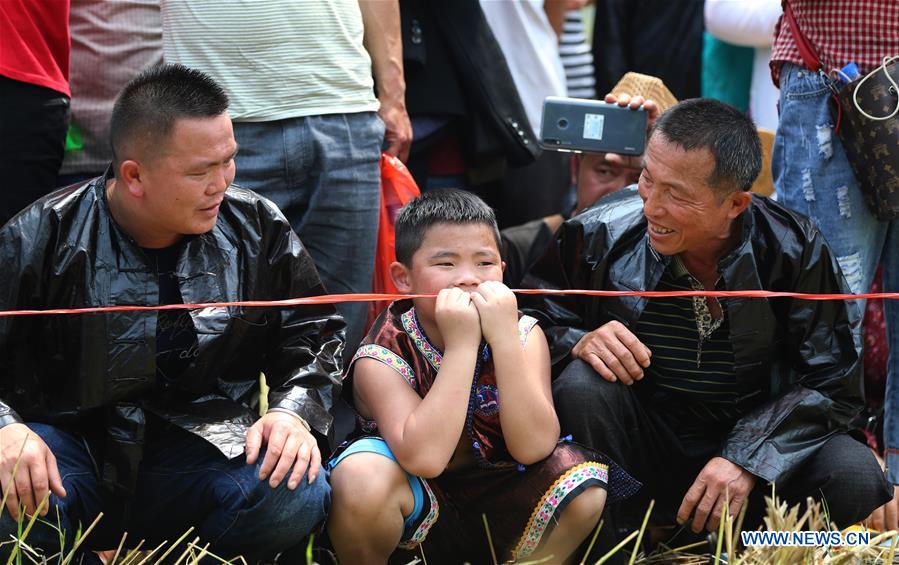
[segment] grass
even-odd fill
[[[602,565],[620,551],[625,551],[630,565],[698,565],[726,563],[736,565],[798,564],[813,565],[837,565],[863,563],[893,563],[899,532],[891,531],[872,536],[870,544],[856,547],[741,547],[739,543],[743,514],[735,518],[725,513],[719,525],[715,553],[698,553],[694,550],[709,546],[704,542],[673,548],[662,546],[649,554],[640,550],[653,506],[650,502],[640,529],[632,531],[610,551],[592,563]],[[5,565],[68,565],[74,563],[78,549],[101,519],[101,514],[83,531],[75,532],[73,548],[65,549],[65,532],[44,518],[28,517],[21,511],[17,538],[0,541],[0,546],[12,545],[12,551]],[[129,548],[127,533],[123,535],[117,548],[108,557],[107,563],[117,565],[151,565],[173,557],[175,565],[195,565],[206,557],[222,563],[247,564],[243,558],[229,561],[208,552],[208,544],[200,545],[199,537],[189,538],[194,529],[190,529],[175,541],[162,543],[151,549],[144,548],[144,542],[140,541]],[[811,499],[804,505],[789,506],[772,494],[766,501],[765,529],[771,531],[819,531],[835,529],[824,507]],[[51,555],[44,554],[27,543],[28,534],[38,521],[59,531],[61,550]],[[305,558],[307,565],[317,565],[313,559],[313,539],[306,545]],[[551,557],[538,561],[526,561],[519,565],[535,565],[554,562]],[[602,525],[601,521],[595,530],[586,554],[590,552]],[[408,565],[427,564],[426,556],[422,553],[421,558],[415,558]],[[484,518],[484,528],[489,541],[489,526]],[[579,565],[589,565],[583,556]],[[42,508],[48,503],[46,498],[41,503]],[[498,565],[494,552],[493,563]],[[888,547],[882,544],[892,542]]]
[[[740,534],[746,507],[738,517],[732,517],[726,511],[719,524],[715,554],[690,551],[709,547],[705,541],[678,548],[662,547],[648,554],[640,552],[633,563],[637,565],[672,564],[691,565],[728,563],[734,565],[757,565],[780,564],[825,565],[893,563],[899,534],[896,530],[877,534],[873,532],[869,545],[848,547],[827,547],[761,546],[741,547]],[[831,522],[825,506],[809,497],[805,505],[799,504],[791,507],[776,496],[772,490],[772,495],[765,498],[766,510],[763,529],[767,531],[834,531],[838,528]],[[636,545],[633,551],[638,552]]]
[[[59,525],[59,521],[55,524],[37,516],[26,517],[24,511],[20,511],[19,526],[17,536],[9,540],[0,541],[0,546],[11,546],[11,552],[5,563],[9,565],[68,565],[80,562],[78,550],[84,541],[102,518],[102,514],[98,515],[91,525],[82,532],[80,528],[75,533],[73,546],[67,550],[65,546],[66,533]],[[164,542],[152,549],[145,549],[143,539],[130,548],[126,547],[127,533],[123,535],[116,549],[106,553],[104,561],[109,565],[147,565],[161,563],[170,558],[174,560],[175,565],[194,565],[208,557],[221,563],[242,564],[247,565],[243,558],[229,561],[208,552],[208,544],[201,546],[199,536],[187,541],[194,528],[191,528],[173,542]],[[60,544],[59,551],[49,554],[31,546],[27,539],[32,527],[38,521],[53,529],[59,534]],[[45,506],[48,498],[45,498],[41,506]],[[8,547],[3,547],[4,553]]]
[[[872,537],[868,545],[849,547],[798,547],[792,546],[772,547],[752,546],[744,549],[739,544],[745,510],[734,518],[725,511],[719,524],[715,554],[694,552],[708,545],[706,541],[675,548],[663,545],[648,554],[640,549],[654,505],[653,500],[649,505],[640,528],[630,533],[605,555],[596,560],[593,565],[602,565],[620,551],[628,553],[628,565],[652,565],[663,564],[694,565],[704,564],[763,565],[772,564],[835,565],[863,563],[894,563],[896,547],[899,542],[899,531],[880,533]],[[7,540],[0,539],[0,552],[10,551],[5,565],[70,565],[75,563],[81,546],[102,518],[102,513],[84,530],[79,526],[73,536],[72,548],[66,548],[67,533],[63,530],[58,514],[55,524],[38,515],[49,503],[49,493],[40,503],[36,514],[29,516],[20,508],[16,535]],[[188,539],[192,532],[191,527],[175,541],[162,543],[152,549],[144,548],[144,539],[131,545],[125,532],[116,549],[104,552],[107,565],[151,565],[173,558],[175,565],[195,565],[205,559],[231,564],[248,564],[242,557],[228,561],[209,552],[209,544],[202,545],[198,536]],[[777,498],[772,487],[771,496],[765,498],[766,510],[764,529],[768,531],[827,531],[837,529],[830,519],[826,505],[809,498],[806,504],[791,507]],[[59,550],[52,554],[46,554],[28,544],[28,537],[38,522],[58,532]],[[483,523],[494,565],[498,563],[487,518],[483,516]],[[587,565],[586,560],[603,525],[601,520],[579,565]],[[313,556],[313,537],[306,546],[304,557],[307,565],[316,565]],[[12,480],[0,500],[0,515],[5,511]],[[427,564],[427,558],[422,550],[420,558],[416,557],[408,565]],[[551,557],[538,561],[525,561],[519,565],[532,565],[555,562]],[[13,469],[14,477],[20,465],[18,460]],[[724,509],[729,504],[725,498]]]
[[[67,533],[62,527],[57,508],[56,524],[39,515],[49,503],[49,492],[40,502],[36,512],[30,516],[26,515],[23,505],[19,507],[16,535],[7,540],[0,539],[0,550],[4,553],[9,550],[9,555],[5,562],[6,565],[71,565],[75,563],[80,547],[103,517],[101,512],[83,532],[80,525],[75,532],[73,545],[70,549],[66,548]],[[149,551],[143,549],[144,541],[140,541],[132,548],[126,550],[127,532],[123,535],[116,550],[106,559],[107,565],[148,565],[162,562],[183,544],[194,528],[191,528],[172,543],[164,542]],[[222,563],[247,564],[243,558],[229,561],[208,552],[208,544],[199,547],[199,537],[195,537],[192,541],[187,542],[176,560],[175,565],[195,565],[205,558],[209,557]],[[59,550],[49,555],[28,543],[28,537],[36,523],[41,523],[57,532],[59,541]],[[0,516],[5,511],[10,489],[15,483],[10,481],[0,501]],[[22,446],[12,472],[14,478],[18,470],[22,452],[27,442],[27,438]],[[311,556],[311,543],[307,555]],[[311,565],[311,559],[307,562]]]

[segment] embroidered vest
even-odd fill
[[[442,353],[430,343],[419,324],[411,300],[401,300],[393,303],[381,314],[355,354],[347,370],[347,375],[351,375],[355,360],[366,357],[379,361],[394,369],[423,398],[434,384],[442,359]],[[508,453],[500,426],[499,409],[500,403],[493,360],[488,346],[482,343],[473,376],[465,427],[465,432],[469,439],[478,465],[482,467],[510,466],[516,464]],[[531,330],[537,322],[534,318],[520,315],[518,329],[520,341],[523,347]],[[361,421],[362,432],[373,433],[375,429],[374,422]]]

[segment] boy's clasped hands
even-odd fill
[[[518,313],[516,296],[504,283],[496,281],[487,281],[480,284],[470,292],[458,287],[442,289],[436,298],[435,313],[435,320],[442,335],[447,349],[457,346],[477,348],[483,337],[490,345],[495,345],[503,340],[517,339]]]

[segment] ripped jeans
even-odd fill
[[[772,155],[772,172],[779,201],[788,207],[810,217],[831,245],[852,293],[868,292],[879,262],[883,264],[884,292],[899,292],[899,221],[882,222],[875,219],[868,208],[840,142],[833,130],[834,122],[829,109],[830,91],[823,77],[798,66],[786,62],[781,71],[780,120]],[[884,306],[890,353],[888,368],[884,429],[887,452],[888,479],[899,484],[899,300],[886,300]],[[859,307],[864,311],[863,300]]]

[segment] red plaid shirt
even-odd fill
[[[800,30],[815,48],[825,71],[841,67],[850,62],[857,63],[862,73],[866,73],[880,65],[884,56],[899,55],[899,0],[784,0],[789,2]],[[782,16],[777,25],[770,63],[774,83],[779,86],[779,76],[782,63],[787,62],[805,66],[786,19]]]

